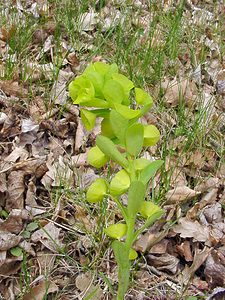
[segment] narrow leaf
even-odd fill
[[[119,285],[118,296],[124,296],[128,288],[129,282],[130,270],[129,251],[125,245],[125,244],[117,240],[116,240],[112,242],[112,247],[115,257],[117,263],[119,268],[118,275],[118,280],[120,284]]]
[[[96,115],[91,112],[88,110],[82,109],[81,112],[81,119],[85,127],[88,131],[94,128],[96,119]]]
[[[126,149],[129,154],[133,156],[137,156],[141,150],[143,145],[144,133],[143,125],[139,123],[140,124],[134,124],[129,127],[126,132],[126,136],[125,141]]]
[[[116,103],[121,103],[126,96],[125,97],[125,93],[122,87],[117,81],[113,80],[109,80],[105,82],[103,89],[103,94],[105,98],[112,108],[114,105]]]
[[[111,125],[112,128],[115,135],[120,141],[123,145],[125,142],[125,133],[128,126],[128,120],[126,119],[120,114],[115,110],[113,108],[110,113],[110,118],[109,118]]]
[[[134,217],[137,213],[139,210],[141,205],[144,200],[146,189],[145,190],[145,185],[140,181],[133,181],[130,186],[128,194],[128,214],[130,217]]]
[[[147,184],[150,179],[150,178],[154,177],[159,168],[161,167],[164,162],[161,160],[157,160],[152,162],[142,170],[140,176],[140,180],[145,184]]]
[[[124,157],[118,150],[114,143],[108,138],[104,136],[99,135],[96,140],[96,143],[100,150],[107,156],[125,168],[129,167],[128,166],[128,161]]]
[[[131,109],[128,107],[119,103],[115,103],[114,106],[116,111],[122,115],[125,119],[129,120],[140,116],[140,110],[135,110]]]

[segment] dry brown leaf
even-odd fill
[[[94,293],[91,299],[96,300],[104,299],[103,298],[103,293],[100,287],[93,284],[93,276],[90,272],[86,272],[86,273],[81,274],[76,277],[76,282],[75,282],[77,289],[81,291],[83,296],[82,298],[86,296],[86,297],[90,294]]]
[[[186,265],[184,270],[182,271],[181,278],[182,282],[186,285],[189,283],[194,274],[205,261],[207,258],[211,250],[210,248],[206,247],[202,250],[197,249],[195,253],[193,262],[191,266],[189,267]]]
[[[205,276],[210,288],[214,288],[218,286],[225,286],[225,265],[223,262],[224,259],[225,262],[225,258],[222,253],[219,251],[213,250],[207,259],[206,264],[204,271]],[[223,261],[222,259],[222,255],[223,257]]]
[[[193,261],[193,256],[191,250],[190,241],[186,240],[184,242],[179,245],[176,245],[176,248],[179,254],[184,257],[187,262]]]
[[[183,101],[190,106],[194,103],[196,96],[196,88],[195,84],[191,81],[187,79],[181,79],[179,80],[175,78],[175,79],[170,82],[167,79],[164,83],[163,81],[162,87],[165,91],[165,97],[164,95],[165,103],[169,106],[173,106],[171,107],[177,106],[179,102],[183,102]]]
[[[16,97],[23,98],[27,97],[28,93],[27,89],[23,88],[25,87],[20,86],[18,82],[10,80],[3,80],[5,81],[0,80],[0,90],[1,88],[4,92],[6,94],[10,96],[14,96]]]
[[[22,255],[21,257],[16,257],[5,259],[5,260],[0,262],[0,275],[7,276],[9,276],[17,273],[21,266],[21,262],[23,259]]]
[[[203,210],[203,213],[208,223],[214,224],[217,223],[221,222],[225,219],[224,218],[222,214],[222,206],[221,204],[217,202],[217,203],[210,205],[206,206]]]
[[[47,248],[52,251],[54,252],[58,252],[58,250],[62,245],[61,241],[60,240],[60,232],[61,230],[56,227],[52,222],[49,222],[48,224],[43,227],[43,228],[36,231],[31,235],[31,241],[35,243],[40,242]]]
[[[29,292],[23,296],[23,300],[43,300],[44,297],[48,294],[53,293],[58,291],[58,287],[57,286],[54,282],[50,281],[40,281],[36,286],[32,287],[31,288]]]
[[[7,219],[3,221],[0,225],[0,231],[6,231],[12,233],[18,234],[23,228],[23,220],[28,220],[30,219],[28,211],[24,209],[12,209]]]
[[[24,193],[25,189],[24,180],[24,172],[22,171],[14,171],[10,173],[8,179],[8,197],[6,200],[6,208],[9,212],[10,211],[14,208],[19,209],[23,209],[24,207]]]
[[[163,254],[167,252],[168,245],[170,241],[168,239],[164,239],[162,240],[158,243],[152,246],[150,250],[149,249],[149,253],[154,254]]]
[[[211,190],[213,188],[217,187],[219,183],[219,178],[215,177],[211,177],[207,179],[195,186],[195,191],[198,191],[203,193],[204,192],[208,191],[209,189]]]
[[[167,202],[165,203],[170,204],[177,203],[185,201],[187,201],[194,198],[195,196],[199,194],[200,193],[186,186],[178,186],[172,190],[168,191],[166,195]]]
[[[167,253],[164,254],[159,256],[151,255],[153,254],[148,254],[146,257],[148,263],[156,268],[157,268],[157,270],[169,272],[173,274],[175,274],[178,272],[179,268],[179,263],[180,263],[179,259]]]
[[[67,87],[67,82],[75,75],[71,72],[65,72],[64,70],[60,70],[58,76],[58,77],[53,86],[50,95],[50,100],[54,102],[52,103],[63,105],[65,104],[68,96]]]
[[[198,221],[192,221],[188,220],[185,218],[180,218],[178,222],[179,222],[179,224],[174,226],[173,229],[174,232],[179,233],[182,238],[194,238],[194,240],[201,242],[205,242],[209,240],[209,228],[200,224]]]
[[[18,236],[9,232],[4,231],[0,231],[0,251],[4,251],[14,247],[18,245],[22,238],[21,236]]]
[[[45,275],[46,273],[50,274],[54,267],[54,264],[56,259],[56,255],[51,253],[50,251],[45,249],[46,250],[40,251],[39,250],[36,254],[37,259],[39,268],[40,270],[40,274],[41,274]]]

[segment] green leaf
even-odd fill
[[[79,104],[82,102],[87,101],[90,99],[94,98],[95,92],[94,86],[90,80],[84,76],[77,76],[69,85],[69,94],[75,104]]]
[[[119,83],[120,83],[124,90],[126,97],[123,99],[122,104],[127,105],[131,104],[130,103],[129,97],[130,91],[134,86],[133,82],[130,80],[125,76],[121,74],[117,73],[118,74],[113,74],[112,78]]]
[[[21,248],[17,246],[17,247],[12,248],[11,247],[10,252],[13,256],[18,257],[22,255],[23,253],[23,252],[22,248]]]
[[[120,289],[118,292],[119,295],[125,295],[126,292],[129,284],[130,267],[129,254],[129,249],[125,245],[125,244],[117,240],[114,240],[112,244],[112,249],[113,249],[116,261],[119,267],[118,276],[119,287]]]
[[[140,113],[140,110],[135,110],[131,109],[128,107],[119,103],[115,103],[114,106],[116,111],[122,115],[125,119],[129,120],[134,118],[139,117]]]
[[[131,182],[128,194],[128,215],[131,217],[135,217],[140,208],[140,206],[144,200],[145,196],[146,189],[144,184],[140,181],[134,181],[132,182]]]
[[[126,131],[126,136],[125,141],[126,149],[129,154],[133,156],[137,156],[141,150],[143,145],[143,141],[144,137],[143,138],[144,132],[143,125],[139,123],[138,123],[130,126]]]
[[[143,145],[148,147],[149,146],[153,146],[159,141],[160,137],[160,133],[158,129],[153,125],[148,125],[144,126],[144,141]]]
[[[111,139],[115,137],[115,135],[112,128],[111,123],[109,119],[110,118],[104,118],[101,123],[101,134]]]
[[[94,128],[96,119],[96,115],[91,112],[88,110],[82,109],[81,112],[81,118],[83,123],[85,127],[88,131]]]
[[[160,207],[152,202],[148,201],[145,201],[141,204],[140,213],[142,216],[142,217],[147,218],[152,217],[154,215],[161,216],[164,212]]]
[[[95,96],[98,97],[103,97],[102,88],[103,90],[104,80],[104,76],[95,70],[95,68],[93,64],[90,64],[85,70],[83,74],[91,81],[95,89]]]
[[[104,229],[105,234],[112,238],[116,239],[120,239],[126,235],[127,230],[127,226],[126,224],[119,223],[111,225]]]
[[[122,87],[117,81],[113,80],[109,80],[105,82],[103,89],[103,94],[106,100],[107,100],[111,107],[114,107],[114,104],[117,103],[121,103],[126,96],[124,91]]]
[[[111,125],[112,128],[115,135],[120,141],[123,145],[125,142],[125,133],[129,123],[130,122],[126,119],[120,114],[115,110],[112,109],[110,113],[110,117],[109,118]]]
[[[135,170],[140,171],[144,169],[146,167],[152,162],[147,159],[143,158],[139,158],[135,160],[134,161],[134,166]]]
[[[32,222],[28,224],[26,228],[27,231],[32,232],[38,228],[39,228],[38,224],[36,222]]]
[[[157,160],[152,162],[142,170],[140,176],[140,180],[145,184],[147,184],[150,179],[150,178],[154,177],[159,168],[163,165],[164,162],[161,160]]]
[[[109,66],[107,73],[105,75],[105,81],[109,80],[110,79],[111,79],[113,74],[118,73],[118,66],[114,63],[110,65]]]
[[[105,180],[101,178],[98,178],[91,184],[87,191],[86,196],[88,202],[92,203],[96,203],[103,200],[104,197],[107,192],[107,184]]]
[[[89,96],[87,100],[85,97],[85,100],[81,100],[80,103],[78,100],[73,102],[76,104],[77,104],[88,107],[105,108],[109,108],[110,106],[108,102],[102,99],[91,97],[93,98],[89,98]]]
[[[142,89],[138,88],[135,88],[135,90],[136,102],[141,105],[151,104],[152,106],[153,102],[152,97],[146,92]]]
[[[118,150],[114,143],[108,138],[104,136],[99,135],[96,140],[96,143],[100,150],[108,157],[116,162],[125,168],[129,167],[128,166],[128,161],[124,157]]]
[[[110,194],[113,195],[120,195],[126,192],[130,185],[130,178],[128,174],[125,170],[120,170],[113,178],[111,181],[110,186]]]
[[[100,168],[106,164],[108,162],[109,158],[96,146],[95,146],[91,148],[88,153],[87,159],[90,165],[94,166],[96,168]]]
[[[129,252],[129,260],[135,260],[138,256],[137,252],[132,248],[131,248]]]
[[[134,86],[133,82],[130,80],[125,76],[121,74],[117,73],[116,75],[116,73],[112,75],[113,80],[114,80],[121,84],[125,92],[126,91],[130,91]]]

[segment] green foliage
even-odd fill
[[[96,145],[88,152],[88,162],[93,166],[97,168],[101,168],[110,160],[117,164],[121,169],[113,176],[108,184],[103,178],[99,178],[91,184],[87,191],[86,197],[88,202],[95,203],[101,201],[108,196],[114,200],[120,209],[125,222],[113,224],[104,229],[105,234],[114,240],[112,243],[115,259],[119,267],[118,272],[118,277],[119,285],[118,289],[117,300],[123,299],[129,285],[130,271],[130,260],[136,259],[138,255],[132,246],[138,235],[146,228],[155,222],[163,214],[163,210],[152,202],[145,200],[147,186],[151,178],[153,178],[164,162],[160,160],[150,161],[140,157],[141,152],[143,147],[153,146],[159,141],[160,135],[159,130],[153,125],[142,125],[139,120],[150,108],[153,103],[151,96],[143,90],[134,86],[133,82],[123,75],[118,72],[118,67],[114,64],[110,65],[98,62],[88,66],[82,75],[76,78],[69,86],[70,95],[75,104],[93,108],[91,109],[81,109],[81,118],[87,130],[91,130],[95,125],[96,118],[101,117],[101,134],[96,137]],[[145,219],[144,226],[140,229],[135,230],[135,221],[137,217],[141,217]],[[126,206],[120,200],[120,196],[128,191],[128,202]],[[131,97],[131,90],[134,90],[135,100]]]

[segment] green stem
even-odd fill
[[[127,224],[128,220],[128,217],[126,209],[123,205],[118,198],[111,195],[109,195],[117,205],[119,208],[123,217]]]

